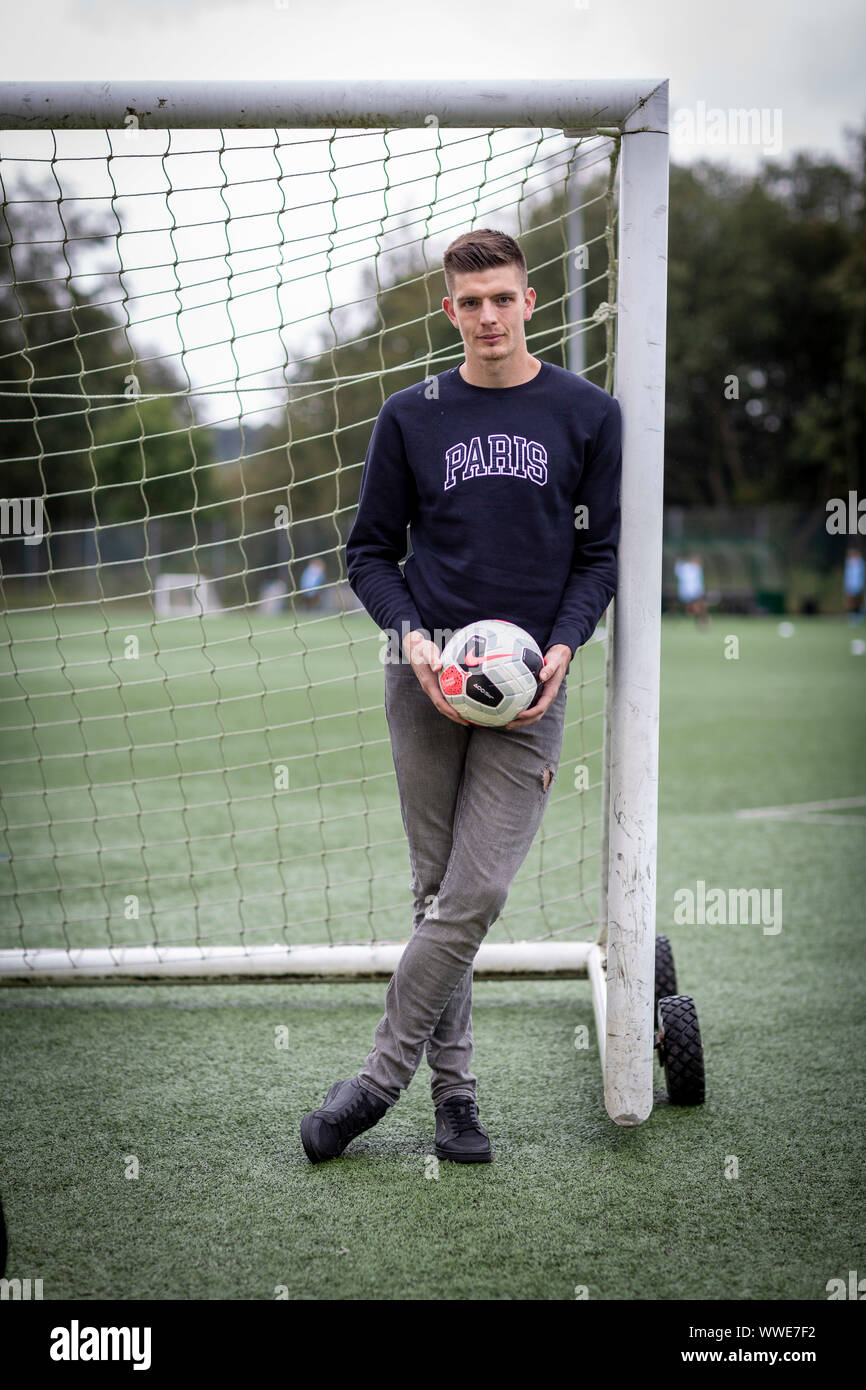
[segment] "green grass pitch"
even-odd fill
[[[668,1105],[658,1067],[654,1113],[641,1128],[620,1130],[606,1117],[588,983],[584,981],[476,983],[474,1017],[480,1110],[496,1151],[493,1165],[432,1164],[433,1117],[426,1060],[398,1105],[337,1162],[311,1167],[302,1152],[297,1123],[335,1081],[360,1069],[381,1012],[385,986],[154,986],[0,991],[0,1187],[10,1235],[7,1277],[42,1278],[45,1299],[396,1299],[572,1300],[583,1289],[591,1299],[826,1299],[826,1281],[866,1267],[861,1228],[866,817],[862,808],[799,819],[741,819],[737,810],[859,797],[866,791],[865,658],[850,648],[862,631],[837,620],[797,620],[793,637],[780,638],[777,621],[720,617],[705,631],[678,619],[663,624],[658,929],[672,937],[681,991],[695,995],[705,1040],[707,1105],[682,1111]],[[22,915],[41,919],[42,945],[65,941],[58,901],[84,919],[75,939],[98,945],[115,922],[115,899],[99,883],[137,876],[165,940],[194,931],[204,941],[245,930],[251,940],[304,939],[299,927],[274,936],[273,921],[293,918],[297,903],[334,914],[342,937],[365,940],[371,915],[405,936],[408,870],[378,702],[381,674],[358,679],[354,738],[326,716],[347,675],[334,626],[320,625],[333,682],[316,696],[318,762],[301,754],[311,710],[306,694],[285,695],[276,637],[261,639],[260,702],[249,701],[251,672],[220,658],[221,721],[205,708],[214,691],[196,656],[152,657],[143,647],[140,672],[157,678],[129,697],[142,750],[133,769],[124,753],[123,701],[109,691],[34,698],[63,688],[61,665],[76,654],[59,642],[45,673],[28,678],[42,752],[68,752],[64,764],[44,763],[47,786],[37,791],[13,762],[5,774],[23,821],[54,818],[61,898],[44,864],[28,872],[24,856],[44,850],[44,829],[14,831]],[[709,887],[782,890],[782,931],[769,935],[758,925],[676,925],[673,895],[702,881]],[[569,920],[556,866],[590,835],[551,837],[554,888],[539,915],[531,866],[509,907],[507,934],[531,936]],[[591,823],[594,792],[570,795],[571,766],[597,756],[593,735],[573,731],[563,761],[556,814]],[[126,845],[130,810],[164,849],[133,863]],[[292,799],[263,796],[261,777],[283,758],[291,768]],[[107,679],[106,641],[81,639],[94,687]],[[193,810],[174,810],[167,792],[180,755]],[[2,945],[17,945],[20,916],[6,904]],[[192,872],[198,890],[193,916],[174,876]],[[592,856],[581,870],[580,910],[591,910]],[[378,843],[365,854],[351,850],[366,816]],[[20,665],[23,638],[43,631],[34,617],[13,628]],[[241,868],[226,867],[225,834],[245,848]],[[164,694],[191,707],[166,725]],[[339,784],[367,775],[365,804]],[[119,670],[123,622],[107,639]],[[4,725],[23,722],[21,705],[4,704]],[[264,754],[256,731],[263,719],[274,732]],[[23,756],[23,746],[8,734],[3,757]],[[575,1047],[575,1028],[588,1026],[589,1047]],[[339,630],[370,632],[361,614]],[[279,862],[292,853],[299,862],[289,878]],[[220,776],[215,751],[235,770]],[[541,927],[521,931],[529,910]],[[334,868],[321,879],[323,848]],[[7,674],[1,693],[21,691]]]

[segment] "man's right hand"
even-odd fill
[[[442,694],[439,683],[438,674],[442,667],[441,654],[437,645],[420,630],[411,630],[402,641],[403,651],[410,662],[419,682],[437,710],[453,721],[471,728],[476,726],[461,716],[449,705]]]

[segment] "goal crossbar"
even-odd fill
[[[468,81],[234,81],[0,82],[0,129],[122,129],[128,117],[134,117],[141,129],[194,128],[415,128],[433,124],[461,128],[498,126],[549,127],[585,134],[616,127],[617,132],[667,131],[667,83],[659,81],[559,80],[510,80],[486,85]]]

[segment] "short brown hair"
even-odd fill
[[[528,283],[528,275],[525,257],[518,243],[510,235],[488,228],[462,234],[450,243],[445,252],[443,260],[443,268],[449,297],[453,296],[454,276],[504,265],[513,264],[517,266],[525,289]]]

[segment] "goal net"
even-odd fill
[[[655,616],[633,617],[657,588],[661,541],[660,404],[663,385],[664,283],[651,261],[664,246],[666,89],[653,83],[627,90],[581,83],[535,84],[501,112],[502,95],[380,85],[348,104],[324,83],[233,89],[187,83],[160,102],[106,87],[3,85],[0,115],[0,406],[5,461],[0,542],[2,789],[0,977],[7,982],[244,978],[384,978],[392,971],[412,925],[410,870],[383,707],[383,638],[348,588],[344,555],[371,429],[387,395],[460,363],[463,345],[442,311],[442,251],[460,232],[493,225],[519,238],[538,298],[526,335],[530,353],[579,373],[620,397],[627,434],[615,654],[612,613],[572,662],[563,755],[542,829],[475,963],[478,974],[593,974],[598,1009],[609,919],[621,934],[606,950],[647,963],[653,927],[657,689],[651,686]],[[616,803],[609,847],[606,755]],[[623,801],[643,776],[651,789]]]

